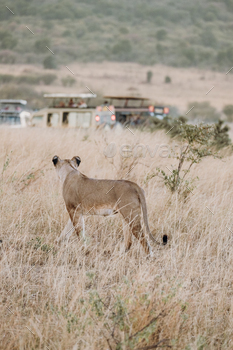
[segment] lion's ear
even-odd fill
[[[52,160],[52,161],[54,165],[55,167],[59,159],[59,157],[55,155]]]
[[[71,159],[77,163],[77,166],[79,166],[81,162],[81,158],[78,156],[76,156]]]

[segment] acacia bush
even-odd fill
[[[225,105],[223,109],[223,113],[226,115],[228,123],[229,122],[233,122],[233,105],[229,104],[230,105]]]
[[[201,162],[204,157],[211,156],[216,156],[216,152],[213,151],[213,142],[217,142],[216,135],[215,126],[211,125],[193,125],[184,123],[180,123],[180,133],[179,135],[183,144],[182,148],[180,152],[173,152],[172,157],[178,160],[178,163],[176,167],[171,169],[168,168],[169,172],[162,170],[158,167],[157,169],[161,174],[164,179],[165,185],[173,192],[177,191],[185,193],[187,192],[186,189],[190,192],[192,192],[192,184],[194,179],[187,180],[186,177],[190,171],[193,165]],[[185,165],[187,169],[182,169]]]
[[[232,145],[232,143],[228,133],[230,131],[230,127],[228,125],[224,125],[224,121],[223,120],[219,120],[218,122],[214,124],[214,133],[212,143],[212,145],[216,146],[219,150],[220,149],[227,146]]]
[[[158,129],[164,129],[165,131],[169,131],[169,137],[174,138],[182,139],[183,135],[183,127],[190,127],[191,132],[193,125],[187,123],[188,119],[183,116],[177,118],[173,118],[169,116],[165,116],[162,120],[155,118],[151,118],[150,122],[150,126],[152,131]],[[215,147],[219,149],[226,147],[232,144],[231,140],[229,136],[230,126],[224,125],[224,121],[219,120],[215,123],[210,125],[209,126],[213,127],[213,133],[209,136],[213,136],[211,137],[210,142],[211,147]],[[203,124],[204,125],[208,126],[207,124]]]

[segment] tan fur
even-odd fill
[[[126,250],[130,249],[132,242],[132,234],[139,240],[147,254],[151,253],[151,248],[143,232],[141,225],[141,209],[143,214],[143,218],[146,230],[151,239],[156,242],[150,231],[147,216],[147,210],[144,192],[136,183],[125,180],[102,180],[89,178],[83,174],[79,172],[78,167],[81,161],[80,157],[74,157],[70,160],[68,159],[62,160],[56,155],[53,160],[58,176],[63,184],[63,196],[67,210],[76,232],[78,236],[81,230],[80,219],[83,215],[110,215],[117,212],[121,213],[130,230],[126,230],[125,237],[125,246]]]

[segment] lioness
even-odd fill
[[[152,255],[151,248],[143,232],[140,219],[142,210],[145,227],[148,234],[153,241],[157,243],[150,231],[148,223],[147,210],[144,192],[136,183],[125,180],[102,180],[89,178],[83,174],[77,169],[82,160],[78,156],[68,159],[61,160],[58,156],[54,156],[52,160],[58,175],[63,185],[63,196],[67,210],[69,214],[71,222],[66,225],[72,229],[72,223],[77,234],[81,231],[80,219],[84,215],[111,215],[120,212],[130,229],[125,231],[125,246],[126,250],[130,249],[132,242],[132,233],[141,243],[146,253]]]

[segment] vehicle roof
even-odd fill
[[[44,94],[44,98],[96,98],[97,96],[96,94],[86,93],[75,94],[75,93],[68,94],[64,93],[55,93],[53,94]]]
[[[26,105],[27,103],[27,101],[25,100],[20,100],[6,99],[2,99],[1,101],[0,99],[0,104],[8,104],[6,103],[13,104],[19,104]]]
[[[123,100],[127,99],[134,100],[149,100],[149,98],[140,97],[130,96],[104,96],[104,98],[109,99],[116,99]]]

